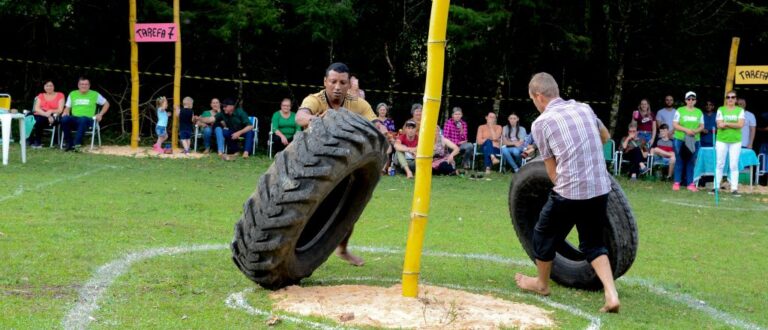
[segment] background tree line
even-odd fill
[[[521,0],[451,1],[442,119],[454,105],[462,107],[472,128],[482,123],[486,111],[499,111],[502,124],[509,112],[517,112],[528,127],[537,114],[527,95],[527,82],[533,72],[548,71],[557,78],[564,96],[588,102],[617,135],[624,134],[629,118],[641,98],[649,98],[654,111],[661,107],[664,95],[671,94],[679,101],[688,89],[698,92],[701,105],[706,98],[721,104],[731,37],[740,36],[739,65],[768,65],[768,31],[764,22],[768,15],[768,7],[737,0],[611,0],[553,1]],[[244,110],[261,118],[261,131],[266,133],[269,119],[284,96],[299,102],[307,95],[320,89],[324,69],[333,61],[345,61],[359,78],[372,106],[382,101],[392,105],[392,115],[399,124],[408,117],[411,103],[421,102],[425,78],[426,40],[431,2],[424,0],[376,1],[345,0],[186,0],[181,3],[182,72],[189,75],[225,78],[236,81],[182,79],[182,95],[194,97],[197,113],[206,108],[211,97],[242,99]],[[94,88],[106,95],[114,106],[106,121],[122,139],[128,135],[128,73],[72,67],[83,66],[129,70],[128,1],[66,0],[0,1],[0,28],[4,41],[0,51],[0,91],[12,93],[16,108],[30,107],[32,98],[42,90],[42,79],[52,79],[60,92],[75,90],[77,75],[88,75]],[[139,71],[173,73],[173,44],[139,44]],[[171,77],[141,75],[141,99],[145,125],[151,118],[150,100],[157,95],[171,96]],[[171,1],[138,0],[138,22],[172,22]],[[747,97],[750,110],[759,114],[768,103],[768,86],[740,86],[740,94]],[[241,82],[237,80],[265,81],[271,84]],[[152,134],[149,124],[141,132]],[[21,64],[7,59],[30,60]]]

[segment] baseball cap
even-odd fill
[[[685,99],[688,99],[690,97],[696,98],[697,97],[696,93],[692,91],[688,91],[685,95]]]
[[[408,122],[407,120],[405,124],[406,128],[408,126],[415,127],[417,126],[416,122],[412,120],[408,120]]]
[[[228,98],[226,99],[222,102],[222,104],[223,106],[232,105],[236,104],[235,103],[233,99],[229,98]]]

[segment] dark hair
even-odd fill
[[[505,126],[509,127],[508,131],[509,137],[515,136],[518,140],[522,140],[519,135],[520,135],[519,122],[519,117],[515,112],[511,112],[507,117],[508,118],[513,115],[514,115],[518,118],[518,122],[513,128],[510,123]]]
[[[78,82],[81,81],[83,81],[88,80],[90,83],[90,79],[86,76],[81,76],[78,78]]]
[[[336,62],[329,65],[325,72],[325,76],[327,77],[330,71],[334,71],[338,73],[350,73],[350,71],[346,64],[340,62]]]
[[[53,80],[51,79],[45,79],[41,82],[43,82],[43,86],[44,85],[50,82],[51,83],[53,83]]]
[[[662,124],[659,126],[659,130],[666,129],[668,129],[669,128],[667,124]]]

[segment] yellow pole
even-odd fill
[[[725,87],[724,97],[727,92],[733,90],[733,85],[735,77],[736,66],[738,49],[740,41],[740,38],[736,37],[733,37],[730,52],[726,82]],[[725,105],[725,98],[723,103]]]
[[[132,125],[131,134],[131,140],[130,144],[133,151],[138,148],[139,136],[139,113],[138,109],[139,95],[139,87],[140,89],[138,70],[138,48],[135,40],[136,8],[136,0],[129,0],[129,25],[131,56],[130,60],[131,74],[131,121]]]
[[[447,22],[449,7],[449,0],[433,0],[432,5],[427,50],[427,73],[425,90],[423,116],[421,122],[419,137],[420,142],[417,147],[415,189],[412,204],[411,221],[409,229],[402,278],[402,291],[404,297],[416,297],[418,293],[418,284],[421,254],[429,210],[432,170],[431,166],[438,114],[440,106],[442,89]]]
[[[179,0],[173,0],[173,15],[174,23],[176,27],[177,39],[175,43],[175,58],[174,71],[173,92],[174,110],[172,132],[172,140],[171,142],[174,152],[178,150],[178,141],[179,119],[175,111],[176,107],[181,108],[182,102],[180,94],[181,68],[181,34],[179,20]]]

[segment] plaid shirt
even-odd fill
[[[549,103],[544,111],[535,121],[532,126],[533,138],[539,149],[542,159],[555,158],[556,162],[556,181],[553,190],[565,198],[573,200],[584,200],[609,193],[611,184],[605,163],[599,129],[601,124],[591,108],[587,105],[573,100],[566,101],[560,98],[555,98]]]
[[[463,141],[467,141],[467,126],[466,122],[462,119],[457,123],[451,118],[444,123],[443,136],[458,146]]]

